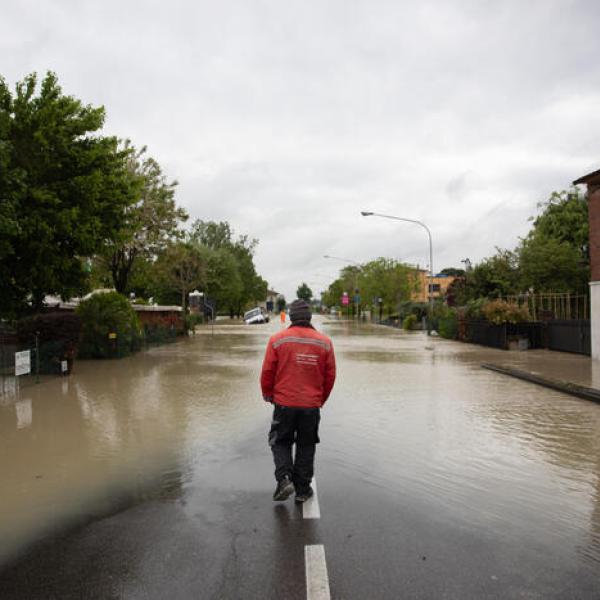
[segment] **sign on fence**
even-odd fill
[[[17,352],[15,354],[15,376],[25,375],[31,373],[31,353],[30,349],[25,351]]]

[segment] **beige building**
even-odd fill
[[[414,302],[419,302],[424,303],[429,301],[428,287],[429,285],[429,275],[428,271],[421,269],[416,269],[418,284],[417,290],[412,293],[411,300]],[[437,274],[432,279],[433,299],[444,298],[450,285],[457,277]]]

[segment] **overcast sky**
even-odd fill
[[[596,1],[351,1],[174,1],[164,2],[3,0],[0,19],[0,74],[12,85],[31,71],[55,70],[65,92],[107,109],[106,133],[130,138],[158,160],[169,178],[179,180],[178,201],[195,218],[230,221],[236,231],[260,238],[256,264],[271,286],[291,299],[303,279],[316,291],[322,289],[344,264],[322,258],[325,253],[362,262],[384,255],[426,267],[429,254],[425,232],[416,225],[360,216],[364,209],[425,221],[433,233],[435,270],[460,264],[467,256],[475,263],[494,252],[494,246],[513,247],[527,231],[537,203],[585,173],[600,168],[600,4]]]

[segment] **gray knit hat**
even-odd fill
[[[289,307],[289,313],[290,319],[292,323],[302,321],[306,322],[310,322],[312,316],[311,311],[310,305],[305,300],[297,299],[291,303]]]

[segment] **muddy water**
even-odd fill
[[[267,331],[237,326],[216,327],[214,337],[209,330],[175,344],[163,346],[117,361],[78,361],[73,375],[63,379],[52,379],[21,389],[19,394],[0,395],[0,563],[31,541],[68,525],[74,525],[136,501],[142,501],[156,494],[180,493],[191,476],[191,469],[206,448],[214,455],[236,437],[238,429],[266,416],[256,385]]]
[[[333,337],[338,357],[339,378],[333,395],[324,412],[320,461],[346,471],[349,477],[397,496],[399,508],[404,503],[425,507],[433,516],[477,528],[482,534],[532,542],[554,549],[557,562],[600,566],[600,406],[480,369],[481,361],[501,362],[576,376],[580,382],[591,376],[589,359],[540,353],[508,354],[378,327],[362,327],[321,320],[317,324]],[[129,504],[158,497],[184,495],[198,467],[219,469],[219,455],[226,455],[232,443],[265,426],[265,413],[256,384],[267,336],[279,328],[278,322],[263,326],[217,325],[214,336],[204,329],[194,337],[119,361],[80,361],[71,377],[46,381],[0,397],[0,561],[67,524],[81,523]]]
[[[596,374],[588,357],[541,351],[509,352],[425,337],[421,334],[369,328],[357,329],[347,325],[330,325],[330,331],[337,343],[340,377],[336,393],[341,402],[332,403],[326,423],[336,435],[336,446],[325,449],[331,459],[347,470],[349,477],[356,477],[357,469],[364,480],[396,494],[399,507],[404,503],[424,507],[432,517],[454,522],[493,538],[510,540],[517,547],[521,543],[543,547],[563,566],[600,568],[600,406],[482,369],[482,361],[510,365],[590,385]]]

